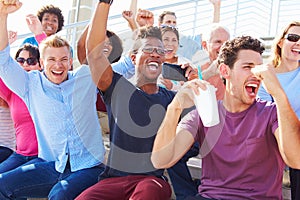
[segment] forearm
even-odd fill
[[[300,161],[299,157],[300,147],[300,123],[288,100],[287,96],[285,94],[282,89],[279,89],[277,93],[279,94],[273,96],[275,102],[277,107],[278,124],[279,126],[278,130],[279,147],[283,155],[284,159],[288,165],[294,168],[300,168]]]
[[[133,17],[133,21],[128,21],[128,23],[132,31],[136,30],[137,29],[137,25],[134,19],[135,19],[137,12],[137,0],[131,0],[130,8],[129,9],[132,13]]]
[[[87,25],[84,29],[81,35],[80,36],[79,40],[77,42],[77,57],[78,59],[80,64],[87,64],[86,51],[86,37],[87,39],[88,28],[89,26]]]
[[[155,141],[153,147],[151,159],[153,164],[156,168],[167,168],[173,165],[176,161],[180,159],[180,156],[176,156],[176,146],[179,150],[180,149],[177,143],[176,134],[177,125],[179,120],[179,118],[182,112],[182,109],[178,107],[176,101],[172,100],[174,101],[168,106],[165,117],[157,133]]]
[[[87,53],[87,57],[91,72],[93,80],[96,84],[100,90],[104,91],[108,88],[110,84],[112,79],[113,73],[112,69],[108,60],[103,53],[104,43],[106,35],[106,31],[108,16],[110,5],[105,3],[98,3],[90,24],[88,30],[86,45]]]
[[[7,19],[8,15],[6,14],[1,14],[0,17],[0,50],[6,49],[4,48],[7,47],[8,43],[8,36],[7,23]]]
[[[220,21],[220,10],[221,6],[220,3],[218,4],[214,4],[213,13],[213,23],[219,23]]]

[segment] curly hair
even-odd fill
[[[218,65],[222,63],[226,64],[227,65],[232,69],[237,59],[239,51],[242,50],[252,50],[261,54],[262,54],[265,49],[261,41],[250,36],[241,36],[235,38],[231,40],[226,41],[222,46],[217,60],[218,60]]]
[[[64,16],[63,18],[62,12],[60,8],[56,7],[53,5],[47,5],[43,7],[39,10],[38,9],[37,15],[40,21],[42,22],[42,19],[45,13],[53,14],[57,16],[58,18],[58,27],[57,32],[58,32],[63,29],[62,28],[64,25]]]
[[[22,51],[28,51],[29,53],[29,57],[32,57],[37,59],[40,67],[40,53],[38,47],[37,47],[34,45],[27,43],[25,44],[18,49],[15,55],[15,60],[17,59]]]

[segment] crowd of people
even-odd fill
[[[7,19],[9,15],[23,7],[19,0],[0,1],[0,195],[0,199],[48,198],[52,200],[131,199],[168,200],[175,194],[177,200],[190,199],[208,200],[223,199],[282,199],[282,180],[284,169],[289,168],[292,200],[300,199],[300,105],[299,100],[300,68],[300,21],[293,21],[275,38],[271,59],[263,64],[262,54],[265,49],[260,40],[251,36],[240,36],[230,39],[230,30],[220,24],[221,0],[209,0],[214,8],[212,26],[193,39],[197,47],[189,45],[177,26],[177,17],[174,11],[165,11],[159,15],[158,26],[154,25],[154,16],[151,11],[137,8],[137,0],[132,0],[130,9],[121,13],[132,31],[132,47],[127,54],[118,35],[107,28],[110,7],[114,5],[112,0],[99,0],[89,24],[84,29],[77,43],[77,57],[81,66],[73,69],[73,49],[67,40],[56,34],[64,27],[64,18],[59,7],[51,5],[44,6],[35,14],[27,14],[26,21],[34,36],[25,39],[15,55],[11,55],[10,46],[17,38],[17,33],[8,30]],[[194,95],[202,95],[201,90],[206,90],[210,84],[216,88],[217,107],[220,121],[216,126],[205,127],[195,107]],[[187,82],[163,78],[161,74],[164,63],[176,64],[182,68]],[[202,162],[201,178],[193,179],[187,165],[188,158],[200,155]],[[206,55],[205,62],[194,61],[199,53]],[[104,146],[103,137],[109,137],[109,148]]]

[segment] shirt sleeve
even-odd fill
[[[8,88],[22,98],[25,94],[26,90],[28,87],[28,80],[29,80],[28,76],[29,76],[27,72],[10,56],[10,46],[7,46],[4,50],[0,51],[0,77]]]
[[[117,73],[122,75],[123,76],[127,79],[130,79],[135,73],[135,67],[132,62],[129,56],[124,56],[120,61],[112,65],[113,71],[117,72]]]
[[[180,122],[179,121],[178,127],[185,130],[189,131],[193,136],[196,139],[198,137],[197,135],[199,131],[198,131],[200,127],[200,118],[196,109],[194,109],[184,116]]]

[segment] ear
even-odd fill
[[[136,65],[136,54],[131,54],[130,57],[133,64]]]
[[[230,70],[231,70],[228,65],[227,65],[223,63],[222,62],[219,66],[219,70],[220,74],[223,78],[228,79],[230,76]]]
[[[44,61],[41,57],[40,59],[40,66],[43,71],[44,69]]]
[[[69,69],[68,70],[72,71],[73,69],[73,58],[70,58],[69,61],[70,61],[69,65]]]
[[[207,42],[206,41],[202,41],[202,44],[201,42],[203,49],[207,50]]]

